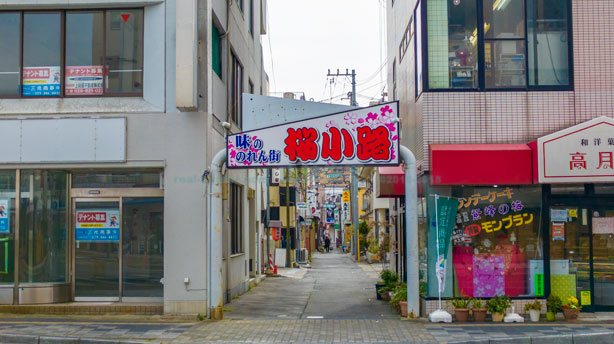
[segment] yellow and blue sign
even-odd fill
[[[100,242],[119,242],[120,228],[119,220],[120,222],[119,209],[90,209],[86,210],[78,210],[76,214],[75,241]]]
[[[0,233],[10,233],[10,200],[5,198],[4,199],[0,199]]]

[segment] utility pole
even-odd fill
[[[351,93],[350,102],[350,106],[358,106],[357,102],[356,101],[356,74],[354,69],[352,69],[351,74],[347,68],[345,72],[346,73],[340,73],[340,72],[338,68],[336,73],[331,73],[330,69],[329,68],[327,76],[330,77],[338,77],[342,76],[347,77],[351,77],[352,90]]]
[[[351,171],[351,208],[353,228],[352,243],[352,253],[359,262],[360,254],[358,247],[359,240],[358,229],[358,210],[357,206],[358,200],[357,175],[357,168],[352,166]],[[340,73],[338,68],[336,73],[331,73],[329,68],[327,76],[332,77],[347,76],[351,77],[352,90],[350,100],[350,106],[358,106],[356,99],[356,74],[354,69],[351,70],[351,74],[347,68],[345,73]]]
[[[286,218],[286,266],[290,268],[291,255],[290,251],[291,247],[290,242],[290,204],[289,181],[290,178],[288,166],[285,169],[285,181],[286,183],[285,188]]]

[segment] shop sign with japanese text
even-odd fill
[[[370,107],[357,109],[296,122],[230,135],[227,140],[228,160],[228,168],[234,168],[296,166],[324,166],[343,165],[348,166],[381,165],[399,165],[398,101]]]
[[[70,66],[66,68],[66,80],[65,91],[66,95],[103,95],[103,66]]]
[[[22,96],[60,96],[60,66],[46,66],[44,67],[23,67],[23,77]]]
[[[540,183],[576,183],[599,182],[614,182],[614,119],[603,116],[538,139],[537,143],[538,153],[538,170]]]
[[[80,210],[76,211],[75,241],[101,242],[118,242],[119,240],[120,227],[119,222],[119,209],[93,209],[89,210]]]

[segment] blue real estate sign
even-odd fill
[[[119,242],[120,227],[119,222],[119,209],[89,209],[87,210],[79,210],[76,212],[76,216],[75,241],[101,242]]]
[[[0,233],[10,233],[10,200],[8,199],[0,199]]]

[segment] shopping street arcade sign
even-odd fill
[[[228,136],[227,141],[227,166],[232,169],[249,168],[317,166],[330,166],[399,165],[398,102],[392,102],[370,107],[356,109],[295,122],[249,131]]]

